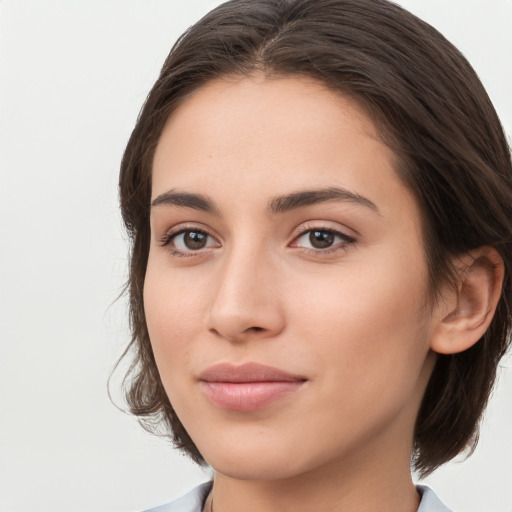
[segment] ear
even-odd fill
[[[485,246],[477,249],[457,258],[454,262],[459,274],[459,279],[456,288],[447,288],[439,302],[439,314],[434,316],[440,319],[435,326],[430,345],[435,352],[446,354],[451,354],[464,351],[474,345],[484,334],[491,322],[501,294],[504,275],[504,266],[502,258],[494,248]]]

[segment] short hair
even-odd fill
[[[125,395],[131,411],[150,432],[163,427],[174,443],[200,465],[206,462],[178,418],[166,394],[156,366],[146,324],[142,295],[150,241],[149,213],[153,154],[167,119],[181,102],[212,80],[232,75],[309,76],[357,102],[371,116],[383,140],[398,156],[397,173],[418,201],[422,216],[422,232],[432,296],[437,297],[441,285],[456,278],[450,263],[455,256],[485,245],[494,247],[503,258],[505,273],[501,296],[491,325],[476,345],[458,354],[439,354],[419,411],[415,427],[412,465],[423,477],[464,450],[471,451],[476,446],[479,422],[495,381],[498,364],[510,344],[512,284],[512,170],[510,150],[502,126],[490,100],[476,74],[463,55],[434,28],[397,5],[385,0],[230,0],[211,11],[182,35],[167,57],[160,75],[146,99],[122,159],[119,184],[122,216],[131,241],[128,288],[132,339],[123,356],[130,355],[133,361],[125,378]]]

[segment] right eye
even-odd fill
[[[189,256],[196,252],[214,247],[220,247],[220,244],[209,234],[203,230],[190,228],[186,229],[183,229],[173,233],[168,233],[164,238],[161,245],[169,248],[171,254],[179,256]]]

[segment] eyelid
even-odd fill
[[[299,225],[298,227],[294,229],[291,237],[293,241],[297,238],[310,231],[315,231],[313,230],[330,232],[338,234],[347,239],[356,240],[359,234],[354,231],[355,230],[344,227],[331,225],[325,221],[320,220],[316,221],[308,221]],[[351,234],[347,233],[350,232]]]
[[[199,222],[183,222],[177,224],[166,230],[161,237],[161,239],[175,235],[185,231],[195,231],[203,233],[208,235],[218,240],[219,236],[215,233],[213,233],[211,228]]]

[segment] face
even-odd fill
[[[427,274],[418,206],[396,174],[394,154],[380,141],[373,123],[351,99],[337,95],[311,79],[252,77],[211,82],[186,100],[170,117],[160,139],[154,159],[151,217],[151,243],[144,292],[144,303],[151,342],[163,384],[177,414],[204,457],[218,472],[238,478],[264,480],[286,478],[328,468],[361,465],[387,453],[409,461],[415,417],[434,362],[428,345],[435,321],[426,314]]]

